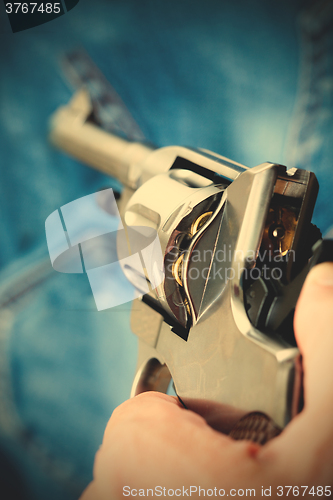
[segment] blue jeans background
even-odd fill
[[[102,439],[104,428],[113,409],[128,397],[136,362],[136,341],[129,328],[130,304],[102,312],[97,312],[86,275],[62,275],[52,269],[47,252],[44,225],[47,216],[64,204],[102,188],[115,186],[113,180],[52,149],[47,140],[47,125],[50,114],[60,105],[67,103],[73,93],[63,80],[58,61],[61,54],[80,44],[85,48],[122,98],[148,139],[158,145],[180,144],[209,149],[251,167],[267,160],[309,169],[316,173],[321,187],[313,221],[325,232],[332,223],[333,91],[333,4],[329,1],[311,2],[282,0],[277,3],[260,1],[170,0],[166,2],[155,0],[81,1],[71,12],[47,24],[15,34],[11,33],[2,4],[0,8],[0,210],[0,494],[8,486],[7,498],[56,499],[75,499],[91,478],[94,455]]]

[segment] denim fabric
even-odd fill
[[[75,499],[91,478],[94,455],[102,439],[104,428],[113,408],[128,397],[136,361],[136,341],[129,328],[130,304],[102,312],[97,312],[86,275],[62,275],[53,271],[48,257],[44,228],[45,218],[62,205],[105,187],[117,187],[113,180],[52,149],[47,141],[47,124],[50,114],[60,105],[68,102],[73,93],[63,80],[58,60],[62,53],[78,45],[85,48],[120,95],[148,139],[158,145],[180,144],[209,149],[251,167],[267,160],[310,169],[316,173],[321,186],[314,221],[325,232],[333,222],[331,192],[333,185],[331,157],[333,152],[333,4],[328,0],[316,2],[218,1],[94,0],[82,0],[69,13],[45,25],[12,35],[1,4],[0,50],[0,341],[0,485],[8,484],[8,498],[55,499]]]

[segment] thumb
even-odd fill
[[[304,390],[305,406],[308,410],[326,406],[330,403],[333,409],[333,283],[333,263],[324,263],[316,266],[309,273],[302,290],[296,307],[294,324],[297,343],[303,356],[304,378]]]
[[[296,307],[294,323],[295,334],[298,345],[303,356],[304,380],[304,394],[305,406],[303,411],[295,418],[289,424],[279,436],[264,446],[260,457],[266,461],[275,457],[276,461],[276,470],[283,471],[286,476],[291,475],[291,481],[307,481],[301,484],[321,484],[316,481],[332,481],[333,459],[333,419],[333,364],[332,360],[333,352],[333,263],[324,263],[316,266],[311,270],[305,282]]]

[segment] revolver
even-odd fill
[[[68,105],[58,109],[51,119],[50,138],[52,143],[85,163],[118,179],[123,187],[118,205],[123,226],[134,235],[146,227],[157,237],[161,251],[161,261],[156,264],[162,278],[155,283],[149,270],[127,269],[126,274],[138,289],[147,291],[133,301],[131,320],[132,331],[139,339],[138,362],[131,395],[152,390],[166,392],[172,380],[177,397],[185,407],[202,415],[211,426],[238,439],[250,439],[262,443],[278,434],[301,409],[303,404],[301,356],[296,344],[293,329],[293,312],[305,278],[311,267],[322,261],[333,259],[333,240],[322,240],[320,231],[311,221],[319,186],[313,172],[266,162],[251,169],[210,151],[176,146],[157,148],[144,142],[142,134],[129,114],[118,113],[123,103],[84,54],[75,53],[67,58],[67,66],[82,86]],[[107,106],[111,112],[107,121],[105,110]]]

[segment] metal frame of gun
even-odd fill
[[[266,163],[251,169],[209,151],[174,146],[157,149],[141,142],[135,142],[103,130],[94,110],[94,99],[87,89],[80,89],[67,106],[61,108],[52,116],[50,138],[53,144],[84,162],[118,179],[124,187],[119,203],[120,214],[124,225],[132,230],[144,226],[157,232],[162,249],[165,278],[160,285],[152,287],[147,275],[139,277],[150,284],[149,292],[133,302],[131,328],[139,339],[139,357],[132,395],[148,390],[167,391],[172,378],[177,395],[184,406],[204,416],[210,425],[224,432],[232,431],[241,419],[243,425],[241,434],[233,431],[235,437],[244,437],[250,432],[253,439],[262,442],[272,436],[253,431],[253,426],[258,426],[257,420],[246,420],[249,412],[262,422],[273,421],[274,435],[300,410],[302,403],[302,372],[300,355],[295,342],[292,326],[293,311],[302,285],[311,265],[332,258],[332,242],[322,242],[320,231],[310,223],[319,185],[313,173],[299,169],[288,169],[281,165]]]

